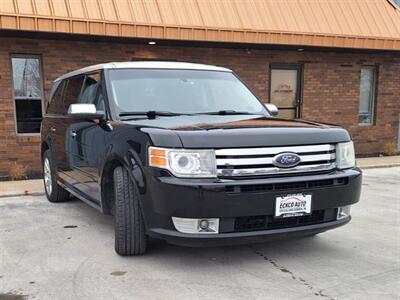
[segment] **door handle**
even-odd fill
[[[71,132],[71,137],[74,138],[75,138],[77,134],[75,130],[74,130],[72,131]]]

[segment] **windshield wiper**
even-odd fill
[[[158,116],[177,116],[184,115],[186,114],[170,112],[166,111],[145,111],[143,112],[123,112],[119,113],[120,118],[121,117],[130,116],[146,116],[150,119],[155,119],[157,115]]]
[[[244,111],[226,110],[221,110],[219,111],[214,111],[206,112],[196,113],[196,115],[203,115],[201,114],[210,115],[263,115],[259,113],[253,113]]]

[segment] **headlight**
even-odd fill
[[[216,177],[217,173],[216,168],[215,150],[197,150],[175,149],[170,149],[155,147],[149,147],[149,165],[153,167],[163,168],[168,170],[177,177]]]
[[[355,166],[355,157],[354,146],[352,141],[349,142],[341,143],[336,144],[336,159],[337,167],[338,169],[342,169],[351,168]]]

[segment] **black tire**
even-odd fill
[[[147,246],[147,238],[145,232],[145,227],[143,217],[139,203],[139,193],[137,188],[130,178],[126,169],[122,167],[116,167],[113,174],[114,184],[114,215],[115,237],[115,251],[122,256],[127,256],[140,255],[145,253]]]
[[[53,202],[51,203],[63,202],[67,201],[70,199],[70,195],[68,191],[67,191],[57,183],[56,173],[54,161],[52,157],[51,151],[49,149],[44,152],[42,161],[43,167],[43,177],[44,181],[45,191],[48,201]],[[50,190],[46,184],[46,159],[49,163],[50,174],[51,180],[51,188]]]

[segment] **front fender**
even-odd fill
[[[143,166],[139,157],[135,151],[131,149],[127,150],[123,155],[116,153],[112,151],[112,146],[106,152],[104,162],[100,169],[100,175],[99,177],[101,182],[99,183],[101,187],[101,205],[103,213],[108,214],[111,212],[113,195],[113,189],[108,188],[113,182],[113,171],[116,167],[121,166],[127,169],[132,181],[138,189],[140,194],[144,194],[146,191],[146,185],[144,173]]]

